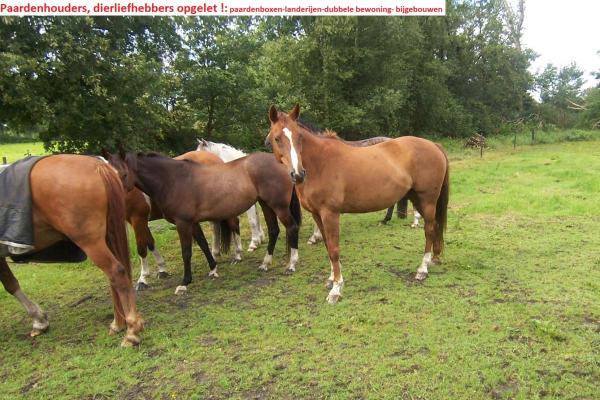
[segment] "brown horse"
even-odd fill
[[[164,259],[156,247],[155,241],[148,225],[148,221],[163,219],[164,215],[154,200],[135,187],[126,194],[126,219],[132,226],[135,235],[137,251],[141,261],[140,275],[136,285],[136,290],[140,291],[148,288],[147,278],[150,274],[147,257],[148,249],[152,252],[159,267],[158,278],[164,278],[168,276]],[[201,164],[222,164],[223,162],[218,156],[202,151],[190,151],[174,158],[178,160],[187,160]],[[221,223],[213,223],[213,237],[212,254],[213,258],[219,256],[221,249],[220,245],[228,247],[229,238],[221,235]],[[239,222],[237,218],[233,218],[227,221],[227,234],[232,231],[236,246],[236,252],[233,262],[240,261],[242,251],[239,230]],[[102,153],[104,158],[113,160],[113,156],[104,149]]]
[[[296,121],[298,125],[302,126],[311,132],[322,136],[335,138],[340,141],[350,146],[357,147],[362,147],[369,146],[381,143],[385,141],[392,140],[392,138],[383,136],[378,136],[355,141],[349,141],[341,138],[335,132],[328,129],[324,130],[324,131],[306,122],[299,118]],[[397,202],[397,210],[398,218],[406,219],[407,214],[407,206],[408,200],[405,196]],[[316,223],[312,234],[307,243],[311,245],[319,242],[323,240],[322,235]],[[381,222],[382,224],[386,224],[391,220],[393,213],[394,205],[393,205],[387,209],[386,214]],[[417,211],[415,214],[415,219],[411,227],[418,227],[418,219],[420,216]]]
[[[268,113],[271,124],[268,138],[277,159],[287,167],[294,183],[302,206],[310,212],[323,233],[331,265],[331,274],[327,284],[332,288],[327,298],[330,303],[336,303],[341,296],[343,281],[339,259],[339,217],[341,213],[362,213],[380,210],[391,206],[406,195],[425,219],[425,250],[421,266],[417,270],[416,279],[421,280],[426,278],[432,259],[438,260],[443,248],[443,234],[446,224],[449,189],[449,174],[448,161],[442,147],[422,138],[406,136],[365,147],[351,147],[333,138],[319,137],[297,122],[300,107],[296,105],[289,114],[279,112],[273,105]]]
[[[288,244],[291,249],[287,272],[293,272],[298,261],[298,229],[300,221],[300,206],[287,171],[271,154],[255,153],[231,162],[218,164],[198,164],[191,162],[174,160],[156,153],[129,153],[125,157],[121,156],[117,161],[115,156],[110,158],[111,162],[120,172],[124,180],[129,179],[141,190],[155,200],[164,215],[166,220],[176,225],[180,240],[184,269],[184,277],[181,285],[176,289],[176,293],[185,291],[192,279],[191,272],[191,246],[192,236],[202,248],[201,230],[197,224],[201,221],[224,221],[238,216],[258,201],[262,206],[269,233],[269,241],[267,253],[259,269],[266,270],[271,263],[274,249],[279,231],[277,217],[286,226]],[[216,264],[212,266],[208,260],[212,271],[216,271]]]
[[[42,159],[35,164],[30,175],[35,244],[34,251],[40,251],[60,241],[68,239],[78,246],[108,277],[111,287],[114,310],[114,319],[110,326],[110,332],[115,333],[128,328],[122,346],[137,345],[140,341],[140,333],[143,329],[143,321],[137,311],[135,293],[132,287],[130,266],[125,224],[125,194],[118,176],[109,165],[93,157],[73,155],[55,155]],[[12,273],[4,257],[0,257],[0,279],[6,290],[20,301],[34,321],[31,336],[39,335],[48,329],[49,324],[45,313],[23,293],[17,280]]]

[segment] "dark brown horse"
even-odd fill
[[[341,296],[343,281],[339,259],[339,217],[341,213],[362,213],[388,208],[406,195],[425,219],[425,250],[421,266],[417,270],[416,279],[421,280],[426,278],[432,259],[438,260],[443,248],[443,234],[446,224],[449,189],[449,172],[447,156],[440,146],[421,138],[406,136],[365,147],[353,147],[333,138],[317,136],[297,122],[300,107],[296,105],[289,114],[279,112],[273,105],[268,113],[271,123],[268,138],[277,159],[287,167],[296,188],[302,206],[311,212],[324,237],[331,265],[329,283],[331,290],[327,299],[331,303],[337,302]]]
[[[132,187],[126,195],[126,219],[132,226],[135,235],[137,251],[141,261],[140,275],[136,285],[136,290],[143,290],[148,288],[147,280],[150,273],[147,257],[148,249],[152,252],[159,267],[158,278],[164,278],[168,276],[164,259],[158,250],[153,236],[148,225],[148,221],[163,219],[164,215],[156,203],[139,189]],[[222,236],[221,223],[213,223],[213,243],[211,252],[213,259],[220,254],[222,245],[224,251],[229,247],[230,237],[232,233],[237,247],[233,262],[240,261],[242,252],[239,230],[239,222],[237,218],[232,218],[226,222],[225,231]],[[219,157],[205,151],[190,151],[174,158],[178,160],[187,160],[201,164],[222,164],[223,162]],[[104,158],[113,160],[113,155],[103,149],[102,153]],[[216,270],[210,275],[215,276]]]
[[[255,153],[237,160],[221,164],[197,164],[192,162],[174,160],[155,153],[130,153],[116,161],[114,156],[110,161],[120,171],[124,179],[130,179],[135,185],[154,200],[164,215],[166,220],[176,225],[180,240],[184,267],[184,277],[181,285],[176,289],[176,293],[186,290],[192,279],[191,272],[191,242],[193,237],[202,248],[206,242],[198,225],[200,221],[224,221],[237,216],[245,211],[257,201],[261,204],[269,232],[269,241],[267,253],[259,269],[266,270],[271,263],[274,249],[279,231],[277,217],[286,226],[288,244],[291,250],[287,272],[294,272],[298,258],[297,242],[300,219],[300,206],[287,170],[276,161],[272,154]],[[210,265],[212,271],[216,271],[216,265]]]
[[[93,157],[73,155],[55,155],[42,159],[35,164],[30,175],[35,243],[34,251],[40,251],[60,241],[68,239],[78,246],[108,277],[111,287],[114,309],[114,319],[110,326],[110,332],[115,333],[127,328],[127,332],[122,342],[122,346],[137,345],[140,341],[140,333],[143,329],[143,322],[136,308],[135,293],[132,286],[130,265],[125,223],[125,194],[118,176],[109,165]],[[48,321],[45,313],[23,293],[18,282],[12,273],[4,257],[0,257],[0,279],[6,290],[21,302],[33,320],[33,329],[30,336],[39,335],[48,329]]]

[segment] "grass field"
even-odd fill
[[[220,265],[220,280],[208,280],[206,263],[197,250],[194,254],[194,281],[184,296],[172,294],[181,277],[181,264],[175,231],[165,222],[153,222],[153,230],[172,274],[167,280],[151,279],[151,289],[138,295],[138,305],[147,323],[142,344],[136,349],[119,349],[120,338],[107,335],[112,311],[106,278],[90,263],[71,265],[12,265],[25,291],[50,314],[50,332],[35,339],[29,338],[30,321],[18,302],[0,290],[0,398],[146,398],[283,399],[309,398],[470,399],[600,398],[600,140],[513,147],[497,141],[481,160],[477,152],[451,147],[451,198],[444,264],[432,267],[424,284],[412,280],[422,257],[423,231],[411,229],[408,221],[394,219],[389,226],[378,226],[384,212],[343,216],[341,248],[345,285],[343,301],[334,306],[326,304],[324,283],[330,271],[324,247],[304,245],[313,226],[306,216],[302,230],[299,265],[294,276],[284,275],[285,252],[282,240],[275,251],[274,268],[264,274],[256,269],[266,249],[264,245],[238,265],[229,265],[225,256]],[[245,217],[243,235],[245,246],[249,237]]]

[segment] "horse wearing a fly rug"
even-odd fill
[[[125,194],[118,176],[111,167],[97,158],[77,155],[54,155],[42,159],[34,165],[29,175],[24,178],[29,180],[31,195],[31,219],[34,233],[33,248],[31,252],[42,252],[57,243],[66,241],[71,242],[85,253],[105,274],[109,280],[111,287],[114,311],[114,319],[110,326],[110,332],[114,333],[127,329],[122,345],[126,346],[137,345],[140,341],[140,333],[143,329],[143,321],[137,311],[135,294],[131,281],[131,273],[125,223]],[[48,320],[46,315],[37,304],[31,301],[21,289],[19,283],[10,270],[5,258],[6,254],[0,252],[0,280],[6,290],[20,301],[33,320],[33,328],[31,336],[39,335],[48,329]]]

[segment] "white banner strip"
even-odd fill
[[[278,15],[357,15],[404,16],[445,15],[445,0],[409,0],[405,1],[367,0],[303,0],[231,0],[215,2],[182,0],[135,1],[110,2],[79,1],[49,0],[0,0],[0,16],[51,15],[88,15],[92,16],[107,15],[156,15],[171,16],[176,15],[197,16],[201,15],[205,16]]]

